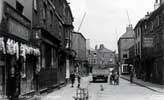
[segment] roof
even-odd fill
[[[119,38],[128,38],[126,37],[131,38],[129,37],[133,38],[134,38],[134,31],[128,31],[130,32],[126,32]]]
[[[112,50],[105,48],[101,48],[103,49],[97,49],[101,52],[114,52]]]
[[[83,34],[79,32],[75,32],[75,31],[71,33],[75,34],[79,34],[80,35],[86,40],[86,39],[83,35]]]

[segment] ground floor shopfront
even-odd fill
[[[158,84],[164,84],[164,67],[163,69],[164,63],[163,63],[164,61],[162,56],[160,57],[153,57],[138,59],[137,56],[134,60],[134,64],[135,72],[137,78],[142,80],[145,81],[146,81]]]
[[[15,36],[9,35],[9,36],[1,34],[0,35],[0,94],[4,97],[13,98],[17,98],[20,96],[35,90],[35,83],[36,79],[35,78],[35,74],[37,74],[37,70],[39,69],[39,57],[40,53],[39,49],[33,46],[26,41],[23,40]],[[7,34],[6,32],[5,34]]]

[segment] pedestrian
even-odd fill
[[[74,87],[75,77],[75,73],[73,72],[71,72],[70,77],[72,86],[71,84],[71,87]]]
[[[114,85],[118,85],[118,77],[119,77],[117,72],[115,72],[114,79]]]
[[[78,85],[77,87],[80,88],[80,84],[81,78],[79,74],[77,75]]]
[[[110,76],[110,84],[113,84],[114,79],[115,75],[114,77],[114,71],[112,71],[112,74]]]
[[[133,83],[133,79],[134,75],[133,67],[130,71],[130,83]]]

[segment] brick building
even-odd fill
[[[92,67],[97,66],[102,66],[110,68],[110,67],[113,68],[115,67],[117,63],[116,60],[116,55],[115,51],[112,51],[106,48],[105,47],[102,43],[98,49],[98,47],[96,44],[95,49],[91,49],[89,53],[89,63]]]

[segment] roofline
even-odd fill
[[[83,35],[83,34],[79,32],[75,32],[75,31],[71,33],[76,34],[80,34],[86,41],[86,39]]]

